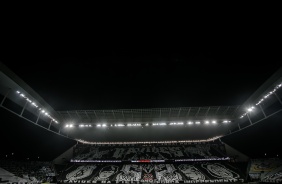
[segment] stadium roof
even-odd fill
[[[1,89],[3,108],[39,126],[57,134],[67,137],[88,142],[121,142],[152,141],[189,141],[206,140],[227,135],[233,131],[235,127],[239,126],[240,131],[242,122],[240,122],[239,117],[246,115],[246,109],[258,102],[260,98],[264,98],[267,93],[272,90],[281,83],[281,69],[274,74],[249,97],[243,105],[223,106],[184,107],[164,108],[129,109],[83,110],[78,110],[56,111],[31,88],[15,74],[1,63]],[[18,112],[3,103],[9,100],[20,107]],[[126,126],[122,131],[120,130],[120,126]],[[215,125],[207,126],[202,126],[209,123]],[[41,119],[47,123],[39,123]],[[171,131],[175,133],[170,136]],[[167,126],[166,128],[158,126]]]

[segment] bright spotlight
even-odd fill
[[[19,94],[20,94],[20,91],[15,91]]]
[[[209,124],[209,121],[205,121],[205,124]]]
[[[215,124],[216,124],[216,121],[213,120],[212,123]]]

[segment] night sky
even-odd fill
[[[4,64],[30,86],[48,103],[56,110],[67,110],[151,108],[187,107],[241,105],[281,66],[281,45],[278,38],[270,34],[261,37],[261,32],[252,32],[256,29],[236,29],[223,31],[215,34],[200,32],[196,35],[188,33],[176,27],[170,31],[164,31],[160,26],[158,30],[153,27],[143,27],[139,30],[136,25],[130,29],[113,31],[114,25],[112,29],[100,29],[95,32],[79,30],[79,33],[65,29],[56,29],[47,26],[42,32],[43,25],[39,25],[38,29],[34,30],[27,29],[23,32],[11,31],[1,44],[1,50],[0,61]],[[7,154],[21,155],[25,158],[51,160],[75,143],[74,141],[59,137],[23,121],[1,109],[1,122],[0,137],[3,142],[0,155],[1,159]],[[240,135],[226,139],[237,148],[241,145],[244,152],[250,155],[263,155],[265,150],[255,151],[247,147],[264,134],[265,127],[261,125],[258,131],[248,132],[252,137],[250,141],[242,140],[249,137]],[[280,128],[276,127],[267,131],[274,131]],[[273,155],[277,152],[272,145]]]

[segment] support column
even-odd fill
[[[247,112],[247,116],[250,122],[251,125],[252,123],[252,122],[250,118],[248,113]]]
[[[9,88],[2,101],[1,100],[1,105],[0,106],[3,106],[3,104],[5,100],[9,94],[11,90],[11,88]]]
[[[276,97],[282,106],[282,102],[277,94],[274,92],[274,93]]]
[[[38,124],[39,116],[40,118],[41,111],[39,111],[39,114],[36,121],[36,124]]]
[[[52,122],[52,118],[51,121],[50,121],[48,129],[50,130],[50,129]]]
[[[22,116],[23,113],[25,109],[28,102],[27,100],[21,112],[20,116]]]
[[[267,117],[262,107],[261,106],[260,104],[259,106],[265,118]]]

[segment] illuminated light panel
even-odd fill
[[[164,126],[168,124],[165,123],[153,123],[152,126]]]
[[[127,126],[141,126],[141,124],[137,123],[135,124],[127,124]]]
[[[17,93],[22,97],[26,99],[31,105],[37,108],[38,108],[38,105],[34,102],[28,98],[22,93],[19,92],[21,91],[16,91],[16,93]],[[56,120],[47,113],[47,111],[45,114],[45,110],[44,110],[41,108],[39,108],[39,110],[51,119],[53,120],[51,121],[55,121],[53,122],[58,123],[58,121]]]
[[[124,124],[115,124],[114,126],[120,127],[125,126]]]
[[[173,122],[169,123],[169,125],[183,125],[185,123],[181,122]]]
[[[250,112],[254,109],[251,108],[246,109]]]
[[[116,145],[131,144],[156,144],[179,143],[183,143],[200,142],[208,142],[213,141],[222,137],[223,136],[216,136],[208,139],[198,140],[188,140],[172,141],[150,141],[134,142],[91,142],[80,139],[74,139],[77,140],[77,141],[85,144],[100,145],[105,145],[112,144]]]
[[[278,90],[282,85],[282,83],[281,83],[277,85],[276,85],[274,89],[263,96],[255,105],[258,106],[260,104],[269,97],[269,96],[274,94],[276,90]],[[247,108],[247,112],[251,112],[254,107],[252,107],[248,109]],[[239,117],[242,118],[246,115],[246,113],[242,115]]]

